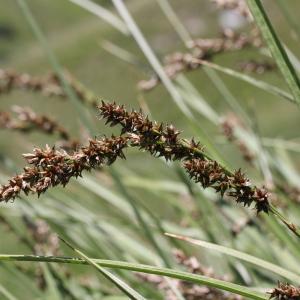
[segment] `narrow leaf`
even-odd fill
[[[209,249],[214,250],[219,252],[239,259],[250,263],[265,269],[283,277],[289,280],[296,282],[300,282],[300,276],[279,266],[256,257],[234,249],[200,240],[198,240],[183,236],[167,233],[165,235],[178,239]]]
[[[300,83],[296,73],[276,33],[268,17],[260,0],[248,0],[247,2],[250,9],[257,24],[270,50],[273,57],[277,64],[289,87],[294,96],[295,101],[300,105]]]

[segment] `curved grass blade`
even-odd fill
[[[183,236],[167,233],[165,234],[171,237],[185,241],[198,246],[205,247],[203,248],[214,250],[219,252],[239,259],[250,263],[265,269],[283,277],[289,280],[296,282],[300,282],[300,276],[279,266],[256,257],[234,249],[227,247],[207,242],[200,240],[198,240]]]
[[[79,250],[75,248],[70,244],[66,241],[60,237],[59,237],[61,241],[62,241],[75,252],[80,256],[89,264],[93,266],[105,277],[109,280],[115,285],[131,299],[136,300],[146,300],[146,299],[125,283],[116,276],[103,268]]]
[[[296,103],[296,101],[292,95],[285,91],[277,87],[270,84],[247,75],[229,68],[224,67],[207,61],[196,59],[195,58],[195,63],[199,63],[210,68],[214,69],[223,73],[244,81],[267,92],[272,94],[283,98],[293,103]]]
[[[277,64],[289,87],[294,96],[294,99],[297,104],[300,104],[300,83],[296,73],[279,39],[276,34],[271,22],[268,17],[260,0],[248,0],[247,2],[249,7],[256,22],[270,50],[273,57]]]
[[[145,273],[152,274],[174,278],[190,282],[201,285],[204,285],[219,289],[243,296],[256,300],[267,300],[270,298],[267,294],[255,291],[250,288],[221,280],[182,271],[147,265],[131,263],[119,261],[96,259],[90,258],[89,260],[101,267],[109,268],[113,268]],[[0,261],[27,261],[60,263],[81,264],[88,264],[87,260],[71,257],[42,256],[28,255],[2,255],[0,257]]]

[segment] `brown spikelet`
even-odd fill
[[[278,287],[274,288],[270,293],[271,294],[270,299],[283,300],[300,300],[300,288],[294,286],[289,284],[285,283],[278,282]]]
[[[81,176],[82,172],[90,170],[106,164],[112,164],[118,157],[125,158],[122,150],[127,147],[128,139],[124,137],[113,137],[111,138],[105,138],[98,140],[90,140],[89,145],[82,148],[71,155],[62,150],[60,151],[48,146],[45,149],[35,148],[33,152],[23,155],[30,166],[25,167],[23,173],[15,176],[8,181],[10,182],[0,188],[0,201],[6,202],[19,196],[22,191],[27,195],[31,192],[39,195],[45,192],[49,187],[53,187],[59,185],[65,186],[71,178]]]
[[[258,213],[262,211],[267,213],[269,209],[269,194],[267,190],[253,186],[248,178],[239,170],[234,173],[229,172],[217,162],[209,158],[204,152],[199,143],[193,140],[189,141],[179,138],[179,131],[172,126],[157,123],[151,121],[140,112],[133,111],[129,112],[122,106],[112,103],[103,103],[99,108],[101,116],[112,126],[117,125],[121,125],[122,129],[122,133],[127,133],[138,147],[148,151],[155,156],[161,156],[168,160],[183,160],[183,166],[194,181],[199,183],[205,188],[212,188],[223,196],[225,193],[239,203],[241,203],[245,206],[249,206],[254,203]]]

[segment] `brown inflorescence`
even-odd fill
[[[30,192],[39,194],[43,193],[50,187],[61,185],[65,186],[71,178],[81,176],[82,172],[96,168],[105,164],[109,165],[115,161],[118,157],[124,158],[123,150],[128,144],[128,139],[124,137],[113,137],[109,138],[104,138],[96,140],[90,140],[89,145],[82,148],[72,154],[69,154],[63,150],[57,150],[48,146],[44,149],[36,148],[33,153],[23,155],[30,166],[25,167],[23,173],[15,176],[9,180],[9,183],[0,187],[0,201],[6,202],[17,197],[23,191],[27,196]]]
[[[9,112],[4,111],[0,111],[0,129],[6,129],[18,131],[26,133],[36,130],[40,131],[47,134],[58,134],[61,140],[56,143],[61,148],[67,150],[76,150],[79,145],[79,141],[75,139],[72,139],[67,130],[63,127],[56,121],[49,117],[45,115],[40,115],[36,113],[28,107],[24,107],[14,106],[13,109],[17,117],[12,116]]]
[[[10,129],[17,130],[25,132],[28,132],[32,130],[37,129],[44,132],[49,134],[58,133],[60,137],[64,140],[69,140],[70,137],[67,131],[60,125],[56,121],[45,115],[40,115],[36,114],[33,110],[28,107],[24,107],[14,106],[13,111],[17,114],[15,119],[10,113],[6,112],[0,112],[0,128]]]
[[[183,53],[179,52],[166,56],[165,60],[164,71],[169,78],[174,79],[179,73],[191,71],[201,67],[201,60],[212,60],[213,57],[221,53],[240,50],[249,47],[262,47],[262,42],[258,30],[252,30],[250,34],[241,33],[243,34],[236,33],[230,29],[225,29],[220,38],[204,39],[198,39],[190,42],[189,46],[194,52]],[[138,84],[139,88],[144,91],[148,91],[152,89],[160,83],[160,78],[156,75],[147,80],[141,80]]]
[[[210,187],[222,195],[226,194],[245,206],[249,206],[255,202],[255,207],[258,213],[262,211],[269,212],[269,192],[264,188],[258,188],[252,185],[249,179],[239,170],[233,173],[227,170],[217,162],[210,158],[205,154],[201,145],[193,139],[189,141],[179,138],[179,131],[172,126],[150,121],[142,112],[133,111],[129,112],[123,106],[103,102],[99,108],[101,116],[112,126],[117,125],[122,125],[122,133],[128,133],[133,140],[132,143],[156,156],[161,156],[168,160],[181,160],[185,169],[193,180],[200,183],[205,188]]]
[[[222,195],[226,194],[245,206],[250,206],[253,202],[258,213],[262,211],[267,213],[269,209],[269,194],[266,189],[253,186],[248,178],[239,170],[233,173],[229,171],[207,155],[200,144],[193,139],[189,141],[179,138],[179,131],[172,126],[151,121],[140,112],[134,111],[128,112],[123,106],[103,102],[99,107],[101,115],[111,126],[122,125],[122,135],[118,137],[105,138],[97,140],[90,140],[89,145],[69,154],[64,150],[59,151],[54,148],[46,147],[46,149],[35,148],[33,153],[23,155],[30,166],[25,167],[23,174],[15,176],[5,185],[0,188],[0,201],[7,201],[18,196],[22,190],[26,194],[33,192],[39,194],[44,192],[50,187],[61,185],[65,186],[71,178],[81,176],[82,171],[96,168],[104,164],[111,164],[119,157],[124,158],[123,149],[129,146],[136,147],[149,152],[156,157],[163,157],[167,160],[178,160],[183,162],[183,166],[194,181],[200,183],[205,188],[210,187]]]
[[[220,300],[241,300],[244,299],[240,296],[236,295],[216,289],[210,287],[202,286],[181,280],[176,279],[172,279],[172,284],[178,289],[185,299],[190,300],[199,300],[203,299]],[[207,268],[201,265],[201,264],[197,258],[193,256],[186,256],[181,250],[174,250],[174,255],[177,262],[185,268],[190,273],[203,275],[212,278],[220,279],[228,281],[228,276],[220,277],[216,276],[211,268]],[[170,286],[165,280],[164,278],[158,275],[148,274],[137,274],[138,277],[147,282],[154,284],[160,290],[164,293],[165,299],[169,300],[173,300],[177,299],[177,298]]]
[[[270,299],[283,300],[300,300],[300,288],[286,283],[280,283],[279,281],[278,285],[279,286],[275,288],[269,293],[271,294]]]
[[[62,86],[61,82],[56,74],[51,73],[47,76],[40,77],[38,76],[33,76],[27,73],[19,73],[13,70],[0,69],[0,94],[8,93],[14,90],[26,90],[34,92],[39,92],[47,96],[55,96],[63,98],[66,98],[67,96]],[[64,72],[65,78],[76,94],[79,99],[83,102],[86,102],[92,106],[96,107],[97,103],[97,99],[86,90],[83,85],[79,82],[68,72]]]

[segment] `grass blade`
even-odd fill
[[[270,50],[273,57],[277,64],[289,87],[294,96],[295,102],[300,103],[300,83],[296,73],[279,39],[276,34],[274,29],[268,17],[260,0],[248,0],[247,2],[249,7],[256,22]]]
[[[130,287],[124,282],[114,275],[100,266],[98,264],[83,253],[74,247],[66,241],[60,237],[60,241],[61,240],[69,247],[80,256],[89,264],[95,267],[98,271],[115,285],[131,299],[136,300],[146,300],[146,299]]]
[[[194,239],[188,237],[167,233],[165,234],[171,237],[185,241],[195,245],[203,247],[207,249],[214,250],[219,252],[239,259],[250,263],[265,269],[283,277],[289,280],[296,282],[300,282],[300,276],[279,266],[266,261],[262,259],[256,257],[234,249],[228,247],[222,246],[216,244]]]
[[[191,282],[201,285],[205,285],[244,296],[250,299],[261,300],[269,300],[269,295],[259,292],[254,291],[247,287],[201,275],[194,274],[182,271],[140,264],[117,261],[97,259],[88,259],[92,262],[102,267],[121,269],[144,273],[159,275]],[[88,264],[87,260],[71,257],[38,256],[30,255],[0,255],[0,261],[27,261],[60,263],[81,264]]]
[[[247,75],[229,68],[224,67],[213,63],[197,59],[197,60],[194,61],[200,63],[203,65],[221,72],[228,75],[244,81],[265,91],[274,95],[279,96],[293,103],[297,103],[296,102],[293,96],[287,92],[277,87],[263,81],[259,80]]]
[[[68,0],[71,2],[99,17],[119,31],[126,35],[130,35],[126,25],[120,18],[116,16],[107,9],[89,0]]]

